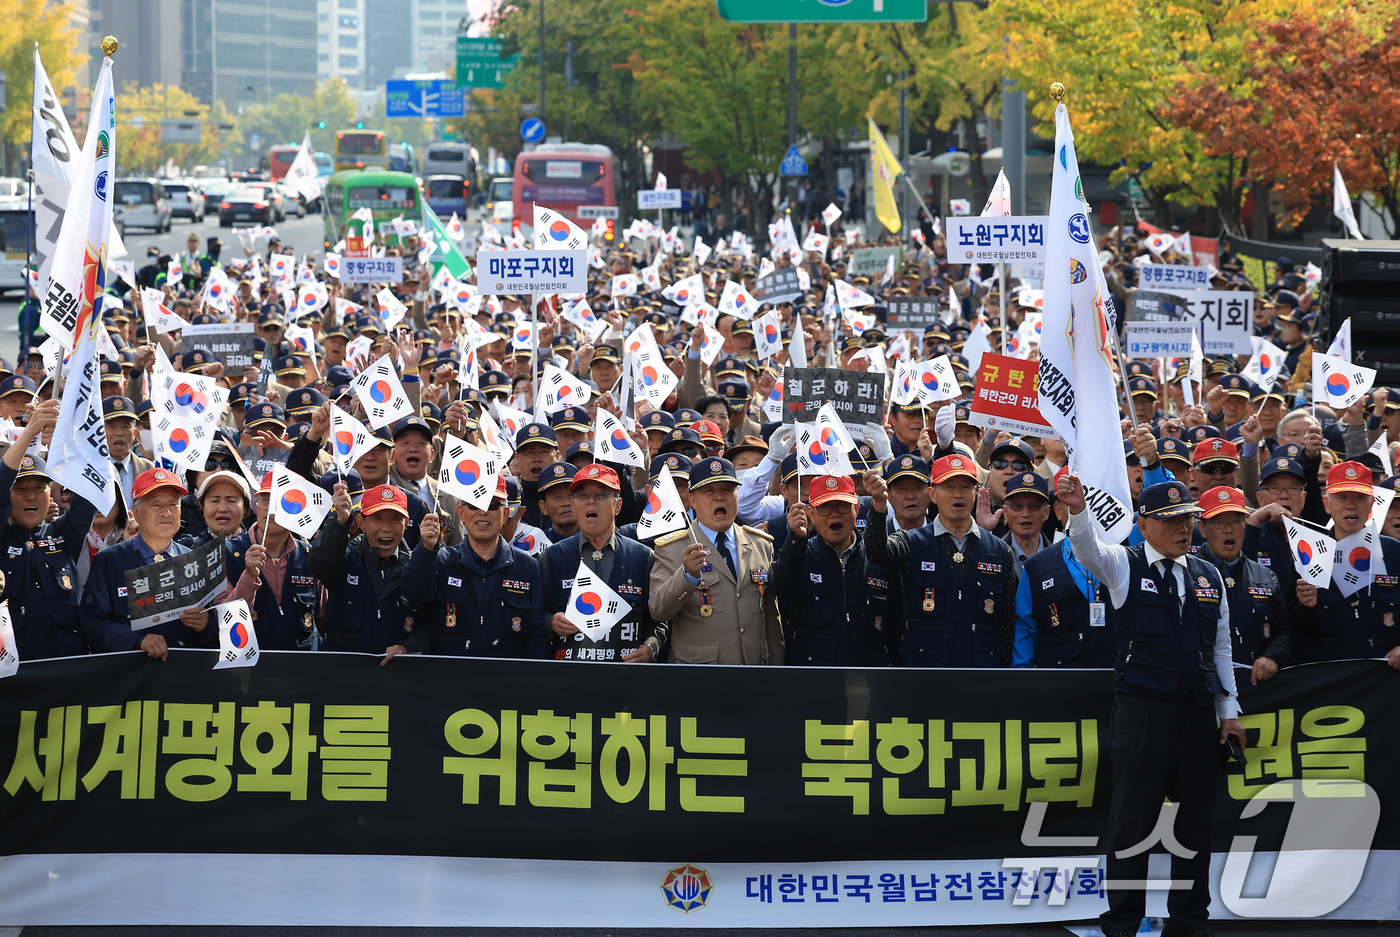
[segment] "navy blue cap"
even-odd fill
[[[31,476],[49,478],[45,461],[40,458],[27,454],[21,457],[21,464],[15,477],[16,481],[22,478]]]
[[[519,429],[516,434],[516,445],[517,449],[525,445],[537,443],[546,445],[557,449],[557,436],[552,428],[535,423],[529,423]]]
[[[435,430],[440,427],[443,421],[443,413],[441,409],[434,404],[425,402],[420,405],[419,414],[427,424]]]
[[[1034,494],[1040,496],[1048,503],[1050,499],[1050,493],[1048,481],[1042,476],[1033,472],[1025,472],[1013,476],[1006,481],[1004,500],[1018,494]]]
[[[1273,458],[1297,459],[1306,452],[1304,448],[1300,443],[1287,443],[1275,446],[1268,455]]]
[[[275,404],[264,402],[255,405],[246,412],[244,426],[245,430],[264,423],[272,423],[285,426],[285,416],[283,410]]]
[[[434,429],[422,417],[415,415],[409,415],[392,424],[392,437],[395,441],[404,433],[411,430],[415,430],[425,435],[429,441],[434,437]]]
[[[29,393],[32,397],[36,392],[35,384],[28,378],[22,375],[12,375],[0,380],[0,398],[15,393]]]
[[[798,473],[798,458],[795,451],[785,456],[780,466],[780,481],[785,484],[794,478]]]
[[[684,427],[703,419],[703,415],[694,409],[687,408],[683,408],[675,411],[673,423],[677,427]]]
[[[1190,467],[1192,461],[1189,448],[1182,440],[1168,436],[1157,440],[1156,447],[1159,460],[1164,461],[1178,461]]]
[[[666,439],[660,447],[659,452],[663,453],[687,445],[693,445],[704,452],[704,444],[698,432],[687,426],[671,430]]]
[[[1184,430],[1184,440],[1193,446],[1207,439],[1214,438],[1223,438],[1223,434],[1217,427],[1209,425],[1200,425]]]
[[[1028,463],[1035,465],[1035,453],[1030,444],[1018,439],[1013,439],[1001,443],[994,448],[990,458],[995,459],[999,453],[1013,450],[1024,457]]]
[[[1304,470],[1297,461],[1289,457],[1280,455],[1271,457],[1262,466],[1260,470],[1260,481],[1265,480],[1277,474],[1286,473],[1294,475],[1305,482],[1306,478]]]
[[[738,482],[737,473],[732,463],[727,459],[716,457],[709,457],[701,460],[691,468],[689,489],[693,491],[710,484],[721,482],[729,482],[737,486]]]
[[[663,467],[669,467],[674,478],[681,483],[688,485],[689,474],[693,466],[691,460],[686,456],[676,453],[667,453],[658,455],[651,460],[649,471],[650,478],[654,481],[659,477]]]
[[[1144,489],[1139,498],[1139,512],[1141,516],[1162,519],[1177,517],[1182,515],[1199,513],[1200,509],[1192,502],[1190,490],[1187,485],[1179,481],[1173,481],[1151,485]]]
[[[333,494],[335,484],[343,480],[347,487],[347,492],[353,499],[361,496],[365,490],[364,484],[358,473],[354,470],[344,473],[334,469],[323,474],[317,481],[318,486]]]
[[[751,394],[749,385],[746,380],[738,378],[731,378],[720,381],[717,388],[719,393],[730,401],[747,400]]]
[[[137,414],[133,402],[125,396],[113,396],[105,398],[102,402],[104,421],[123,418],[137,419]]]
[[[919,456],[911,454],[892,459],[884,468],[883,477],[887,484],[899,478],[904,477],[915,478],[926,484],[929,482],[929,464]]]
[[[550,417],[550,426],[555,429],[569,429],[578,431],[587,432],[592,428],[586,410],[576,407],[567,407],[553,413]]]
[[[856,472],[863,472],[873,468],[879,468],[880,460],[868,443],[860,442],[848,454],[848,459]]]
[[[305,374],[305,368],[300,359],[294,355],[287,355],[276,358],[274,364],[275,371],[278,375],[289,374]]]
[[[481,389],[483,393],[498,392],[508,394],[511,386],[511,379],[505,372],[497,370],[488,370],[481,376]]]
[[[350,368],[344,365],[334,365],[327,369],[325,376],[326,382],[328,385],[333,387],[352,383],[354,376]]]
[[[233,386],[230,390],[230,394],[228,400],[229,406],[238,405],[246,405],[252,392],[256,389],[256,385],[252,383],[240,383]]]
[[[1141,395],[1156,396],[1157,392],[1156,384],[1151,378],[1145,377],[1132,377],[1128,383],[1131,396]]]
[[[652,410],[639,420],[646,432],[657,431],[668,433],[675,427],[675,421],[670,413],[658,410]]]
[[[542,469],[539,475],[538,486],[538,492],[542,494],[549,488],[561,484],[567,484],[571,483],[577,471],[576,467],[566,462],[554,462]]]
[[[564,461],[571,461],[577,456],[581,454],[589,457],[589,462],[593,461],[594,451],[593,441],[585,439],[572,444],[564,455]]]
[[[296,415],[306,413],[314,410],[326,403],[326,396],[313,388],[300,388],[292,391],[286,398],[285,412],[290,415]]]
[[[182,372],[187,373],[197,372],[205,365],[219,363],[219,359],[206,349],[200,348],[195,348],[182,357]]]

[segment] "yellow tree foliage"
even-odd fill
[[[74,68],[78,65],[75,49],[78,39],[67,27],[72,4],[49,4],[44,0],[0,0],[0,69],[7,76],[5,110],[0,123],[5,140],[14,143],[28,143],[31,133],[31,109],[33,89],[33,50],[36,40],[51,83],[59,94],[74,82]]]
[[[216,163],[221,155],[220,132],[215,121],[211,120],[210,107],[179,87],[159,84],[140,88],[130,81],[116,96],[115,104],[117,121],[116,144],[117,165],[120,174],[153,172],[170,160],[186,171],[191,165]],[[163,118],[198,119],[203,125],[202,140],[197,144],[172,144],[162,142],[161,122]],[[221,108],[223,122],[228,122],[228,113]]]

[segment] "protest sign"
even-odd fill
[[[220,536],[190,552],[166,558],[150,565],[125,571],[126,592],[132,631],[140,630],[178,619],[183,611],[202,607],[225,588],[225,537]]]

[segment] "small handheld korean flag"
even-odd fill
[[[189,323],[173,312],[162,303],[163,295],[160,291],[144,288],[140,292],[143,316],[148,329],[153,329],[158,333],[162,334],[188,327]]]
[[[1330,536],[1300,524],[1285,516],[1284,521],[1296,569],[1302,579],[1319,588],[1326,588],[1331,582],[1336,543]]]
[[[704,299],[704,284],[702,278],[697,274],[682,278],[661,291],[664,298],[682,307]]]
[[[740,282],[736,280],[727,280],[717,308],[723,313],[731,314],[740,319],[749,320],[757,312],[759,304]]]
[[[829,400],[818,410],[816,422],[821,433],[821,440],[824,446],[830,449],[833,448],[843,456],[855,448],[855,443],[843,423],[833,404]]]
[[[621,274],[613,276],[610,286],[610,296],[614,298],[632,296],[636,295],[641,283],[639,275],[635,274]]]
[[[218,624],[220,645],[218,660],[213,669],[220,669],[256,666],[260,655],[259,647],[251,613],[245,600],[234,601],[214,606],[211,610],[215,613]]]
[[[597,461],[625,464],[644,469],[647,465],[645,456],[638,448],[621,422],[606,410],[598,408],[594,429],[594,444]]]
[[[1336,410],[1344,410],[1360,400],[1373,385],[1376,374],[1376,370],[1353,365],[1339,358],[1314,352],[1312,356],[1313,401],[1324,404]]]
[[[8,606],[8,601],[0,602],[0,678],[12,676],[18,671],[19,660],[12,622]]]
[[[583,250],[588,244],[588,236],[584,231],[563,215],[536,204],[534,208],[534,247],[538,250]]]
[[[1375,576],[1387,574],[1379,537],[1373,520],[1356,533],[1337,542],[1332,571],[1332,581],[1344,597],[1349,597],[1359,590],[1370,586]]]
[[[532,416],[523,410],[496,401],[494,404],[499,425],[505,435],[513,452],[516,436],[520,428],[532,422]]]
[[[1390,507],[1397,494],[1394,489],[1377,486],[1373,486],[1373,505],[1371,516],[1378,529],[1383,526],[1387,518]]]
[[[364,307],[360,305],[340,297],[334,297],[335,320],[337,324],[344,323],[353,326],[356,319]]]
[[[1260,338],[1254,354],[1241,372],[1241,375],[1258,385],[1265,394],[1270,392],[1281,374],[1285,360],[1284,351],[1266,339]]]
[[[875,301],[874,297],[844,280],[836,279],[834,283],[836,299],[841,309],[844,310],[874,305]]]
[[[323,268],[328,276],[339,279],[341,271],[341,256],[337,253],[329,252],[325,254],[323,261]]]
[[[596,315],[586,300],[582,300],[570,305],[563,313],[564,318],[578,327],[584,332],[588,340],[595,343],[606,333],[611,330],[611,325]]]
[[[513,327],[511,335],[511,344],[513,349],[527,351],[533,350],[535,346],[535,323],[529,322],[519,322]]]
[[[891,387],[891,402],[896,405],[906,406],[914,400],[919,398],[920,394],[918,387],[918,368],[921,363],[908,363],[900,361],[896,364]]]
[[[377,359],[356,377],[353,385],[357,397],[363,406],[372,427],[378,429],[389,425],[400,418],[414,414],[414,408],[403,388],[390,358],[386,355]]]
[[[1327,356],[1339,358],[1349,363],[1352,359],[1351,319],[1347,318],[1337,330],[1327,352]]]
[[[663,465],[661,472],[649,493],[643,513],[637,524],[638,538],[655,538],[672,531],[685,528],[688,524],[688,516],[680,497],[669,467]]]
[[[183,274],[183,268],[180,260],[177,258],[170,261],[167,267],[167,285],[173,288],[178,289],[181,285]]]
[[[541,399],[545,413],[550,414],[572,406],[585,406],[591,394],[587,385],[580,379],[550,362],[546,362],[540,385]]]
[[[827,207],[823,209],[821,214],[823,222],[828,229],[842,216],[842,210],[832,202]]]
[[[712,248],[704,243],[699,237],[696,237],[693,249],[692,256],[693,264],[696,269],[701,268],[712,253]]]
[[[396,297],[389,288],[385,286],[376,295],[377,304],[383,319],[385,331],[392,331],[403,319],[408,310],[407,306]]]
[[[152,439],[157,458],[170,460],[178,470],[203,471],[214,436],[213,426],[198,419],[189,419],[167,414],[152,414]]]
[[[308,537],[316,531],[332,506],[330,493],[278,464],[272,471],[273,476],[270,497],[273,518],[281,527],[303,537]]]
[[[754,321],[753,328],[756,352],[760,360],[766,359],[781,352],[783,348],[781,321],[776,309],[765,314]]]
[[[802,250],[809,252],[815,252],[820,254],[824,260],[829,246],[830,239],[827,235],[821,234],[814,230],[808,233],[802,244]]]
[[[833,434],[827,431],[825,435],[830,445],[823,445],[823,429],[814,423],[794,423],[798,468],[799,474],[812,475],[853,475],[854,471],[846,454]]]
[[[639,273],[643,285],[650,291],[659,291],[662,287],[660,269],[659,267],[660,257],[657,263],[643,268]]]
[[[775,421],[781,421],[783,413],[783,401],[785,381],[780,375],[762,405],[762,412],[767,419]]]
[[[330,403],[331,427],[331,456],[338,470],[343,474],[348,473],[361,456],[372,449],[379,441],[366,430],[363,424],[334,403]]]
[[[961,393],[951,361],[950,357],[945,354],[932,359],[914,364],[915,383],[919,398],[925,403],[959,399]]]
[[[499,476],[504,466],[499,455],[466,442],[449,434],[445,438],[444,452],[438,478],[441,489],[482,510],[486,510],[497,490]]]
[[[569,598],[565,615],[590,641],[597,642],[606,638],[613,627],[631,613],[631,605],[609,587],[599,576],[580,563]]]
[[[723,351],[724,337],[717,329],[707,323],[703,323],[699,335],[692,333],[692,344],[698,340],[700,344],[698,350],[703,364],[707,367],[711,366]]]

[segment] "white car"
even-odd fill
[[[488,219],[493,225],[510,224],[514,217],[513,194],[513,177],[505,176],[492,179],[488,193],[488,199],[485,207]]]
[[[118,179],[114,185],[114,208],[120,210],[119,230],[124,234],[126,229],[133,227],[148,228],[157,233],[170,232],[172,223],[171,207],[165,193],[163,182],[155,178]]]
[[[201,223],[205,218],[207,203],[205,194],[193,183],[185,181],[172,181],[163,184],[170,205],[172,217],[188,218],[195,223]]]

